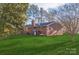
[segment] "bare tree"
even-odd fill
[[[72,4],[72,3],[68,4],[63,5],[65,6],[60,6],[57,14],[56,15],[57,19],[63,24],[64,27],[65,25],[67,32],[68,33],[73,36],[75,35],[73,34],[77,34],[79,30],[79,4],[75,3]]]
[[[48,20],[48,21],[52,22],[50,21],[56,21],[55,16],[57,14],[57,10],[54,8],[49,8],[48,11],[48,16],[47,14]]]

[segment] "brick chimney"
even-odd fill
[[[32,26],[35,27],[35,20],[32,20]]]

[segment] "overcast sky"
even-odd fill
[[[49,8],[55,8],[61,5],[64,5],[66,3],[35,3],[34,4],[39,6],[37,7],[41,7],[45,9],[46,10]]]

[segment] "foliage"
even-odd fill
[[[9,33],[13,31],[14,33],[14,31],[17,32],[17,30],[21,30],[24,24],[26,19],[27,19],[26,12],[28,8],[28,4],[26,3],[27,4],[23,3],[13,3],[15,4],[11,3],[5,3],[7,4],[3,3],[5,4],[0,4],[1,8],[0,9],[1,9],[0,16],[0,26],[2,30],[0,32],[2,31],[4,33],[5,32],[9,32]],[[7,29],[7,30],[6,31],[6,29]]]

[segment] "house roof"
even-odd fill
[[[53,27],[54,30],[58,30],[62,28],[61,24],[57,23],[59,22],[51,21],[53,22],[48,22],[42,23],[38,24],[40,23],[35,24],[36,27],[48,26],[48,25],[52,27]],[[25,26],[33,27],[32,26],[32,24],[28,25]]]
[[[50,24],[51,23],[53,22],[44,22],[46,23],[40,23],[35,25],[38,26],[46,26]]]
[[[49,26],[53,27],[54,30],[60,30],[62,27],[62,25],[58,23],[53,23],[55,24],[50,24]]]
[[[52,22],[48,22],[40,23],[36,23],[35,26],[46,26],[52,23],[53,24],[57,22],[54,21]],[[25,25],[28,26],[32,26],[32,24],[28,24],[30,25]]]

